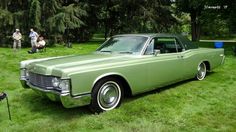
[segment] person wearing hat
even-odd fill
[[[13,37],[12,35],[14,41],[13,44],[13,48],[15,51],[17,47],[19,50],[21,47],[21,42],[22,36],[19,29],[15,29],[17,30],[13,33]]]

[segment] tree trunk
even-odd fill
[[[200,29],[200,23],[198,21],[196,24],[196,37],[197,39],[195,40],[199,41],[200,40],[200,36],[201,30],[200,31],[201,27]]]
[[[108,27],[107,22],[107,17],[104,23],[105,30],[104,35],[105,41],[107,39],[108,33],[108,29],[107,25]]]
[[[105,31],[104,35],[105,39],[106,40],[109,34],[110,26],[110,21],[109,23],[110,19],[110,12],[111,0],[108,0],[106,4],[106,15],[105,22],[104,27],[105,25]],[[108,16],[109,14],[109,18]]]
[[[192,10],[190,14],[191,20],[191,29],[192,41],[198,41],[200,37],[200,26],[198,22],[197,21],[197,11],[196,10]]]

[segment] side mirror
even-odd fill
[[[160,50],[156,49],[154,51],[154,55],[157,56],[157,54],[160,54]]]

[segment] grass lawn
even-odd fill
[[[7,108],[5,100],[0,102],[0,131],[30,131],[77,131],[135,131],[192,131],[236,131],[236,57],[232,56],[231,46],[236,44],[236,43],[225,43],[227,57],[224,65],[209,73],[205,80],[201,81],[189,80],[150,92],[126,99],[125,99],[120,108],[97,115],[91,114],[87,106],[70,109],[63,108],[61,104],[53,102],[46,98],[40,96],[31,90],[23,89],[19,81],[19,62],[23,60],[29,59],[76,54],[84,54],[92,51],[96,49],[98,45],[95,41],[90,43],[74,45],[72,49],[59,46],[51,48],[47,48],[47,52],[34,54],[27,54],[27,48],[15,53],[10,48],[0,48],[0,91],[5,91],[9,96],[10,106],[12,114],[12,121],[8,120]],[[213,47],[213,43],[197,43],[205,47]]]

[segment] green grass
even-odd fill
[[[230,47],[236,43],[225,45],[227,55],[226,60],[224,65],[216,69],[211,73],[209,73],[205,80],[201,81],[189,80],[156,90],[133,97],[124,100],[120,108],[97,115],[91,114],[87,106],[70,109],[63,108],[60,103],[56,103],[38,95],[33,91],[29,89],[23,89],[20,84],[19,79],[19,62],[27,59],[76,54],[84,54],[92,51],[96,49],[98,45],[95,41],[88,44],[83,44],[73,45],[73,48],[67,48],[59,46],[47,48],[47,52],[34,54],[27,54],[27,48],[15,53],[10,48],[0,48],[0,91],[4,91],[8,93],[12,115],[12,121],[9,121],[8,118],[5,100],[0,102],[0,131],[49,131],[95,131],[151,131],[236,131],[236,57],[233,56]],[[211,47],[211,43],[199,43],[200,46]]]

